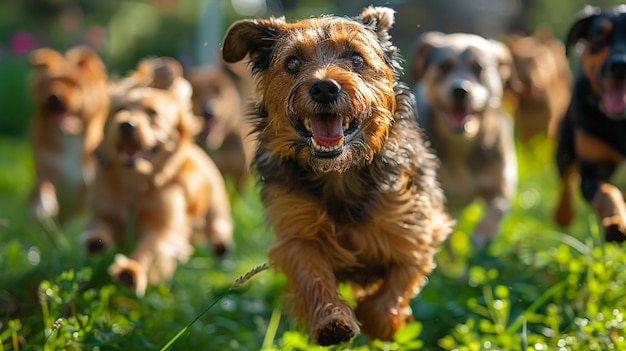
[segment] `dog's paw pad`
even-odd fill
[[[349,324],[344,323],[340,323],[335,320],[333,320],[320,330],[317,340],[318,344],[322,346],[327,346],[331,345],[338,344],[349,341],[355,334],[355,332]]]
[[[621,243],[625,241],[626,241],[626,233],[619,228],[621,227],[617,224],[612,224],[605,227],[605,238],[607,242],[614,242]]]
[[[228,251],[226,245],[222,244],[215,244],[212,248],[213,253],[217,256],[220,257],[224,256],[227,251]]]
[[[86,249],[88,252],[93,254],[95,253],[99,253],[105,250],[106,246],[102,240],[94,238],[90,240],[85,243]]]
[[[118,274],[118,280],[124,285],[130,287],[134,287],[135,285],[135,277],[133,273],[129,270],[125,269]]]

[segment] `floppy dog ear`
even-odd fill
[[[233,23],[227,31],[223,41],[221,50],[224,61],[231,63],[241,61],[248,53],[255,72],[266,70],[269,66],[271,55],[273,49],[277,38],[282,30],[284,23],[284,19],[272,19],[266,20],[241,20]]]
[[[106,67],[102,61],[100,57],[94,50],[89,47],[85,46],[79,46],[71,49],[67,51],[66,56],[69,61],[77,65],[86,72],[90,75],[94,77],[101,78],[106,77],[107,73]]]
[[[59,52],[55,50],[48,48],[42,48],[34,50],[30,53],[29,60],[34,67],[38,67],[46,69],[54,69],[58,68],[62,65],[63,59],[63,55]]]
[[[392,59],[397,53],[397,48],[391,43],[391,35],[389,34],[389,30],[393,26],[395,19],[395,12],[393,9],[385,7],[376,7],[370,6],[364,9],[359,16],[360,21],[366,26],[371,28],[376,33],[386,55]]]
[[[579,40],[585,37],[591,25],[596,18],[602,12],[600,8],[595,6],[587,5],[578,14],[578,19],[573,23],[568,32],[565,42],[566,51],[566,55],[569,55],[569,47],[576,44]]]
[[[412,58],[411,69],[409,83],[413,85],[422,79],[429,65],[432,61],[434,50],[445,36],[443,32],[432,31],[430,32],[426,32],[420,35],[415,43]]]

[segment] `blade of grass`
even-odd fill
[[[214,301],[189,323],[184,327],[171,339],[159,350],[161,351],[165,351],[175,342],[194,324],[223,298],[232,291],[236,288],[240,286],[248,281],[253,277],[260,272],[266,270],[271,266],[269,264],[265,263],[254,268],[238,278],[234,282],[232,286],[228,288],[225,292],[219,295]]]
[[[271,315],[262,345],[261,350],[268,350],[272,345],[273,341],[275,337],[280,323],[281,313],[279,308],[274,308]]]

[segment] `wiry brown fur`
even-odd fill
[[[207,155],[196,145],[190,132],[187,107],[172,92],[156,88],[138,87],[126,91],[107,121],[103,141],[98,149],[101,164],[97,172],[93,199],[90,204],[92,215],[81,239],[87,251],[94,253],[100,252],[116,244],[124,244],[127,221],[132,218],[135,249],[129,258],[119,253],[110,268],[111,275],[130,287],[139,295],[143,295],[148,283],[155,283],[171,278],[178,262],[185,262],[193,251],[192,242],[194,235],[208,239],[211,243],[214,252],[219,255],[223,254],[232,241],[232,222],[229,201],[222,177],[217,168]]]
[[[444,197],[436,179],[437,159],[424,145],[415,118],[414,98],[410,90],[398,83],[399,67],[396,49],[391,43],[388,31],[393,22],[393,10],[368,6],[356,19],[327,16],[288,23],[280,19],[238,21],[230,27],[223,42],[222,55],[229,62],[241,61],[248,53],[256,77],[258,102],[254,114],[259,140],[255,163],[261,177],[262,198],[270,225],[276,233],[276,240],[269,253],[271,263],[286,275],[293,298],[295,315],[304,325],[308,325],[310,338],[321,345],[337,344],[348,340],[360,329],[371,338],[391,339],[410,316],[409,301],[424,284],[425,276],[435,267],[434,255],[451,230],[451,222],[444,208]],[[313,138],[322,140],[322,132],[306,125],[318,123],[343,129],[339,151],[321,151],[314,147]],[[357,300],[355,321],[349,306],[337,294],[337,284],[342,281],[352,282]],[[315,87],[321,81],[338,89],[331,103],[320,103]]]
[[[31,124],[31,137],[35,160],[36,182],[30,198],[32,212],[38,219],[58,217],[61,223],[82,211],[94,177],[96,162],[93,152],[102,138],[102,130],[109,108],[109,99],[106,88],[107,76],[106,69],[96,52],[87,47],[79,46],[68,50],[64,55],[52,49],[44,48],[33,51],[30,58],[33,69],[32,84],[31,88],[36,112]]]

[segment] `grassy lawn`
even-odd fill
[[[267,260],[266,251],[274,235],[265,226],[256,186],[252,180],[241,196],[231,191],[237,248],[220,261],[211,257],[209,247],[199,246],[189,262],[180,266],[170,283],[149,287],[145,297],[140,299],[112,282],[106,271],[114,252],[89,258],[76,243],[85,219],[79,219],[62,230],[61,240],[50,240],[51,227],[34,221],[28,217],[26,199],[34,178],[31,148],[27,140],[2,137],[0,141],[0,350],[315,350],[288,315],[281,291],[286,281],[270,269],[259,273],[241,286],[232,288],[236,279]],[[575,223],[565,232],[551,224],[550,215],[557,194],[558,184],[552,162],[552,144],[540,138],[518,149],[520,168],[519,194],[512,210],[503,223],[500,236],[486,252],[473,252],[469,247],[468,233],[481,214],[481,203],[468,208],[444,250],[438,256],[438,267],[421,293],[411,304],[415,319],[390,342],[370,341],[360,335],[349,344],[328,348],[332,350],[589,350],[626,349],[626,327],[622,317],[625,312],[624,291],[626,256],[620,246],[603,244],[597,220],[579,198]]]

